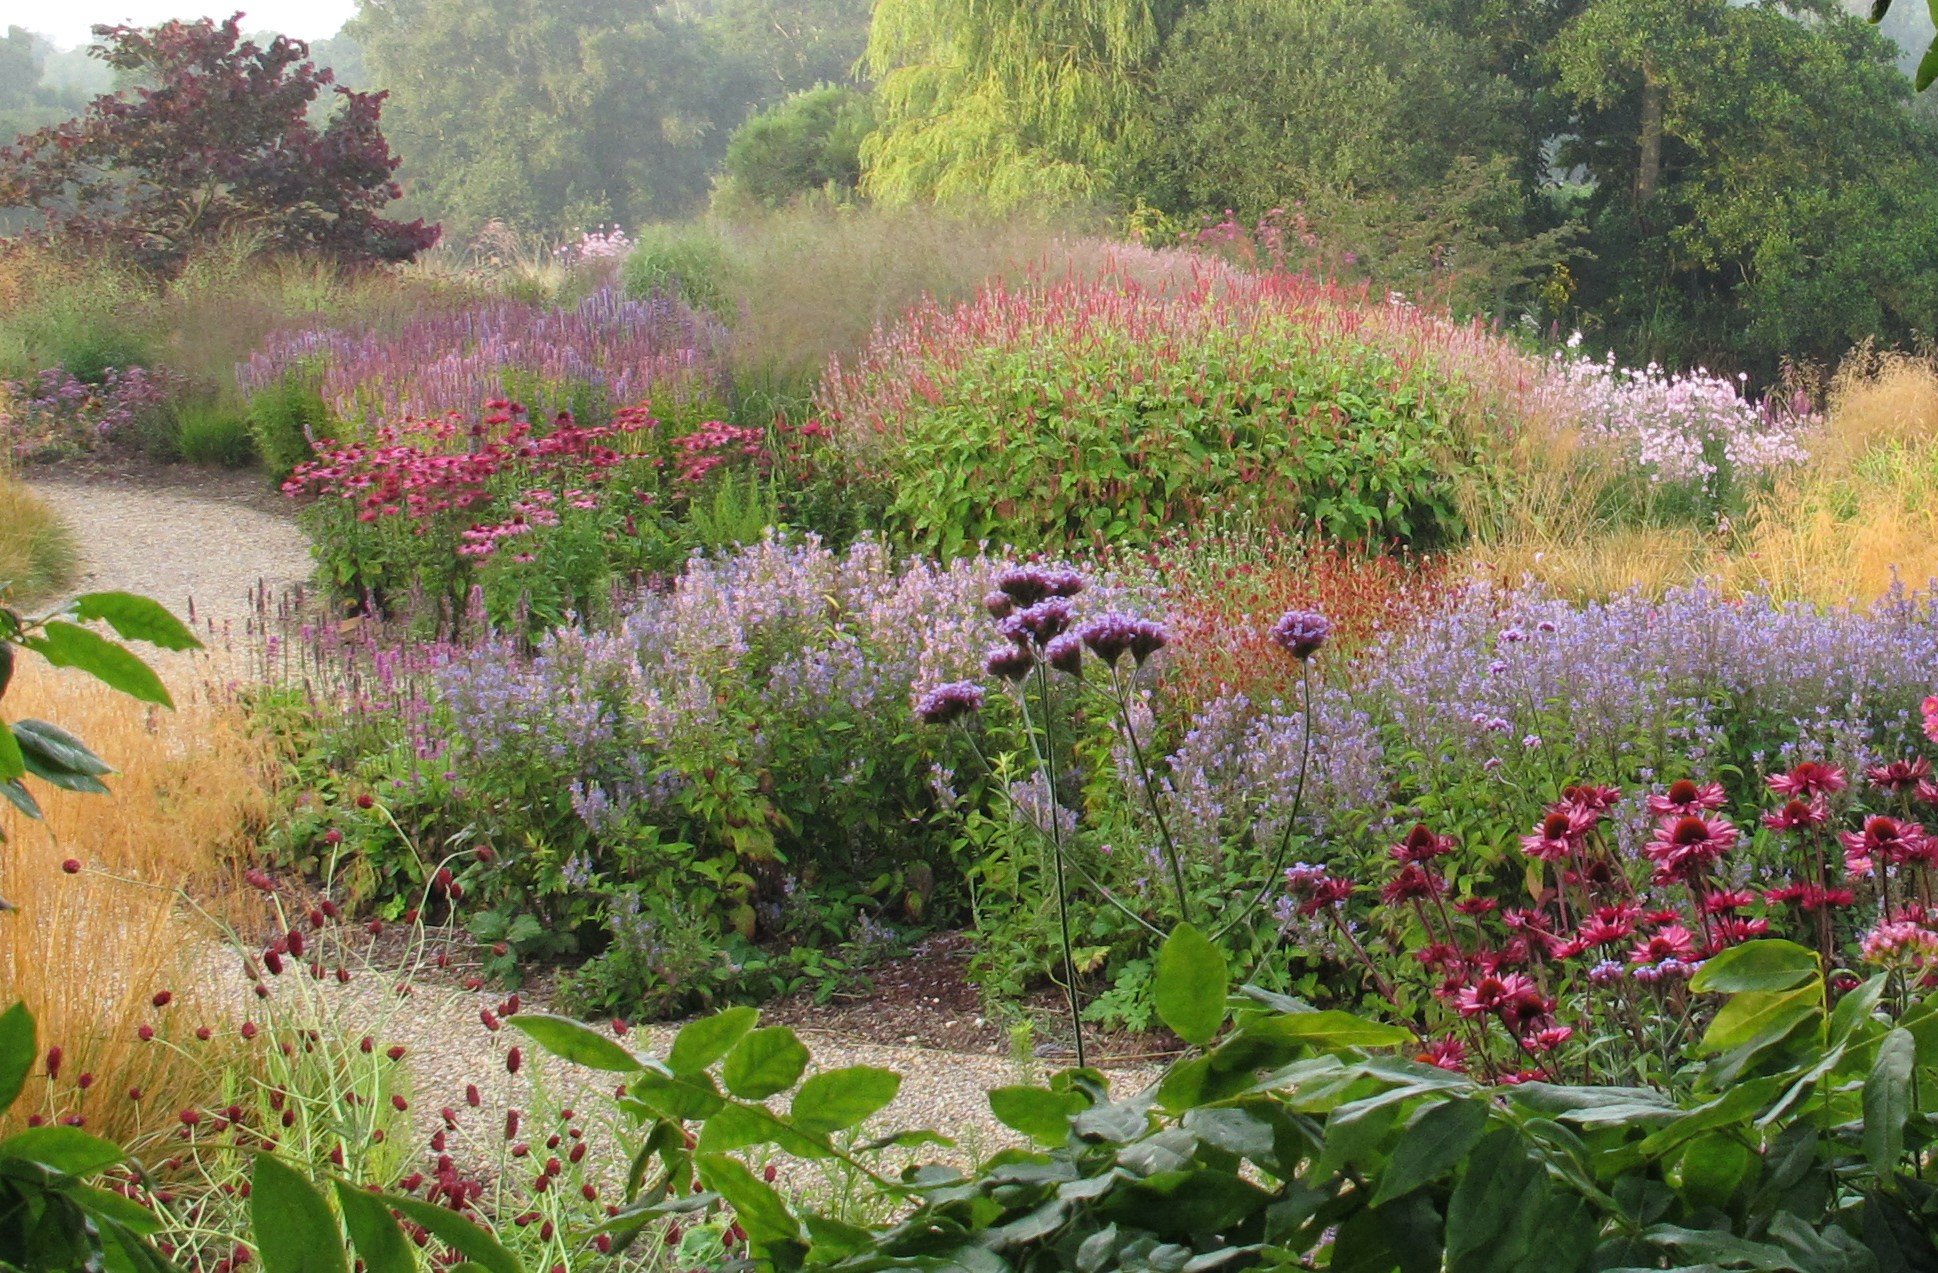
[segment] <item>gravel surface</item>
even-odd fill
[[[192,610],[202,631],[228,624],[239,632],[254,613],[256,593],[274,598],[307,579],[311,569],[308,541],[290,516],[264,511],[259,496],[260,476],[245,484],[229,478],[211,478],[201,487],[165,489],[130,482],[33,480],[30,487],[68,523],[82,547],[86,566],[73,591],[127,590],[154,598],[184,617]]]

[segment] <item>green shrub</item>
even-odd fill
[[[836,197],[851,197],[861,177],[860,145],[875,124],[869,96],[848,87],[823,85],[799,93],[750,117],[734,134],[728,144],[721,183],[715,193],[716,204],[724,207],[745,204],[771,209],[783,207],[802,196],[825,190]]]
[[[313,442],[334,436],[334,421],[315,384],[304,374],[292,373],[250,395],[246,423],[255,450],[273,479],[281,482],[299,464],[313,457]]]
[[[694,307],[720,315],[728,314],[732,292],[733,262],[720,235],[702,224],[647,226],[637,237],[637,246],[623,266],[624,289],[636,298],[657,294],[674,297]]]
[[[895,492],[889,528],[917,548],[953,555],[984,539],[1030,547],[1147,543],[1214,510],[1244,511],[1280,525],[1316,528],[1334,540],[1433,546],[1460,535],[1454,484],[1476,458],[1482,431],[1470,408],[1475,395],[1451,355],[1468,330],[1403,307],[1364,305],[1357,295],[1290,275],[1242,276],[1200,266],[1194,278],[1138,282],[1121,272],[992,290],[953,311],[930,305],[878,340],[856,369],[824,386],[821,401],[844,447],[888,478]]]
[[[191,464],[229,468],[247,467],[257,458],[249,413],[221,399],[197,398],[180,402],[174,409],[172,447],[175,456]]]

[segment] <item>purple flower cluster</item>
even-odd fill
[[[16,458],[27,459],[88,452],[101,445],[124,441],[143,416],[164,406],[178,387],[178,378],[171,373],[132,366],[122,369],[108,368],[98,383],[81,380],[57,366],[40,370],[31,385],[17,382],[0,382],[0,439]]]
[[[260,392],[293,374],[318,376],[323,399],[344,423],[366,427],[407,417],[434,418],[493,399],[523,401],[539,414],[567,408],[596,417],[624,405],[650,401],[659,408],[719,397],[723,384],[724,328],[672,299],[631,300],[604,286],[571,309],[556,309],[501,299],[453,310],[418,313],[396,330],[311,329],[277,335],[236,369],[237,382],[246,394]]]

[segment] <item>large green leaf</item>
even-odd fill
[[[81,621],[105,621],[122,639],[143,641],[171,651],[199,649],[203,645],[181,621],[159,603],[149,598],[126,592],[106,591],[79,595],[72,604],[72,613]]]
[[[1024,1085],[998,1087],[988,1092],[990,1107],[997,1121],[1047,1147],[1062,1146],[1069,1138],[1071,1130],[1070,1120],[1092,1104],[1082,1093],[1074,1091],[1057,1092],[1046,1088]]]
[[[1277,1014],[1251,1022],[1244,1028],[1247,1036],[1299,1040],[1316,1049],[1329,1050],[1349,1048],[1398,1047],[1411,1043],[1415,1035],[1401,1027],[1367,1020],[1343,1011],[1327,1010]]]
[[[339,1179],[333,1182],[339,1206],[355,1252],[367,1273],[415,1273],[416,1263],[412,1250],[383,1195],[370,1193]]]
[[[1161,1021],[1187,1043],[1200,1046],[1211,1042],[1224,1022],[1230,975],[1223,953],[1199,930],[1188,922],[1177,925],[1161,947],[1156,963],[1154,983],[1154,1006]]]
[[[1380,1176],[1370,1205],[1375,1208],[1445,1175],[1467,1159],[1487,1129],[1488,1107],[1484,1098],[1450,1100],[1422,1106],[1405,1125],[1399,1141]]]
[[[38,756],[49,767],[80,774],[99,776],[113,772],[112,767],[93,753],[79,738],[55,725],[35,719],[25,719],[13,723],[13,731],[25,751]]]
[[[257,1154],[250,1184],[250,1214],[262,1273],[347,1273],[348,1264],[334,1215],[322,1194],[302,1175],[270,1154]]]
[[[406,1219],[424,1229],[450,1249],[491,1273],[524,1273],[521,1263],[487,1230],[445,1207],[402,1195],[388,1194],[386,1203]]]
[[[119,1145],[71,1126],[49,1125],[24,1130],[0,1142],[0,1161],[11,1159],[37,1163],[57,1173],[78,1178],[93,1175],[123,1161],[127,1155]]]
[[[26,772],[58,788],[85,794],[107,794],[109,790],[94,773],[75,768],[67,762],[72,751],[63,747],[52,751],[44,745],[45,740],[31,728],[42,723],[22,721],[11,726],[11,733],[20,753]],[[102,772],[109,772],[108,767],[88,752],[88,760]],[[0,735],[9,732],[4,726],[0,726]]]
[[[900,1089],[901,1076],[893,1071],[877,1067],[858,1065],[823,1072],[815,1075],[802,1085],[792,1101],[790,1113],[793,1123],[808,1135],[827,1134],[857,1126],[894,1100]]]
[[[758,1248],[801,1239],[801,1227],[776,1190],[762,1181],[746,1166],[737,1159],[722,1154],[699,1154],[694,1161],[703,1185],[718,1195],[734,1208],[735,1218],[747,1234],[751,1244]]]
[[[758,1010],[743,1005],[694,1021],[679,1031],[664,1063],[676,1075],[693,1075],[705,1070],[724,1055],[752,1030],[758,1019]]]
[[[1644,1088],[1563,1086],[1537,1082],[1514,1085],[1505,1093],[1511,1102],[1555,1119],[1568,1121],[1583,1126],[1635,1126],[1671,1122],[1683,1114],[1675,1102],[1657,1092]]]
[[[1489,1249],[1509,1227],[1514,1218],[1527,1213],[1546,1191],[1541,1168],[1520,1136],[1515,1131],[1504,1129],[1485,1136],[1472,1153],[1448,1203],[1445,1229],[1447,1254],[1452,1268],[1470,1267],[1463,1258]]]
[[[1787,940],[1765,939],[1745,943],[1728,949],[1706,961],[1691,980],[1690,989],[1699,992],[1738,993],[1752,991],[1785,991],[1800,987],[1816,979],[1822,970],[1817,952]]]
[[[27,772],[26,761],[17,737],[6,727],[4,722],[0,722],[0,781],[13,780],[20,778]]]
[[[1911,1087],[1916,1049],[1916,1042],[1908,1031],[1898,1028],[1889,1032],[1880,1044],[1875,1061],[1863,1086],[1862,1097],[1864,1151],[1874,1170],[1888,1179],[1893,1175],[1904,1152],[1904,1128],[1911,1111]]]
[[[7,1110],[19,1096],[38,1056],[36,1022],[23,1001],[17,1001],[0,1016],[0,1111]]]
[[[676,1120],[703,1119],[711,1116],[721,1109],[724,1102],[710,1074],[702,1073],[688,1077],[671,1076],[649,1068],[637,1077],[628,1089],[636,1100],[664,1116]]]
[[[93,676],[111,687],[140,700],[173,707],[172,698],[154,670],[126,648],[88,629],[60,620],[51,620],[44,625],[39,634],[28,638],[26,644],[56,666],[70,667]]]
[[[1814,984],[1787,991],[1749,991],[1735,994],[1717,1014],[1701,1042],[1704,1052],[1723,1052],[1753,1044],[1761,1046],[1775,1043],[1790,1035],[1802,1022],[1821,1013],[1822,1001],[1820,988]]]
[[[790,1028],[777,1026],[752,1031],[744,1036],[727,1056],[720,1076],[730,1094],[745,1100],[758,1101],[787,1090],[800,1080],[810,1061],[809,1051]]]
[[[571,1063],[601,1071],[624,1073],[636,1072],[644,1068],[642,1062],[624,1047],[594,1028],[573,1019],[557,1015],[522,1012],[507,1018],[507,1023],[519,1029],[545,1050]]]

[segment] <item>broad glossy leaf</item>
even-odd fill
[[[790,1028],[778,1026],[752,1030],[738,1042],[727,1056],[720,1076],[728,1092],[744,1100],[758,1101],[785,1091],[799,1081],[810,1061],[809,1051]]]
[[[487,1230],[445,1207],[402,1195],[386,1195],[387,1204],[406,1219],[424,1229],[446,1246],[490,1273],[524,1273],[521,1263]]]
[[[519,1029],[545,1050],[571,1063],[606,1072],[629,1073],[641,1070],[644,1065],[630,1051],[591,1026],[563,1016],[522,1012],[507,1018],[507,1023]]]
[[[17,737],[0,721],[0,781],[19,779],[27,772],[26,761]]]
[[[1415,1035],[1401,1027],[1366,1020],[1346,1012],[1327,1010],[1323,1011],[1291,1013],[1263,1018],[1247,1026],[1246,1034],[1282,1039],[1297,1039],[1316,1049],[1325,1050],[1361,1047],[1369,1048],[1405,1046],[1413,1041]]]
[[[1766,1271],[1770,1273],[1812,1273],[1797,1267],[1782,1248],[1737,1237],[1727,1232],[1691,1229],[1670,1224],[1657,1224],[1644,1231],[1643,1237],[1653,1244],[1675,1250],[1680,1256],[1708,1262],[1715,1265]]]
[[[77,773],[97,776],[112,773],[112,767],[98,757],[79,738],[57,726],[35,719],[23,719],[13,723],[13,731],[28,755],[37,755],[45,765]]]
[[[36,1022],[23,1000],[15,1003],[0,1015],[0,1112],[9,1108],[17,1098],[38,1057]]]
[[[25,643],[54,665],[83,671],[113,688],[142,701],[173,707],[172,699],[155,671],[129,650],[88,629],[60,620],[51,620]]]
[[[680,1030],[664,1063],[675,1075],[695,1075],[705,1070],[729,1052],[754,1026],[758,1019],[758,1010],[743,1005],[695,1021]]]
[[[1816,979],[1822,971],[1818,953],[1796,943],[1779,939],[1762,939],[1732,947],[1707,960],[1690,981],[1691,990],[1699,992],[1740,993],[1750,991],[1782,991],[1795,989]]]
[[[1820,1013],[1822,1002],[1819,988],[1814,984],[1787,991],[1750,991],[1737,994],[1717,1013],[1702,1041],[1704,1052],[1723,1052],[1753,1044],[1766,1045],[1775,1043],[1786,1037],[1802,1023]]]
[[[1226,999],[1229,989],[1229,972],[1224,955],[1200,930],[1188,923],[1180,923],[1163,943],[1156,960],[1154,982],[1154,1006],[1161,1021],[1187,1043],[1201,1046],[1213,1040],[1225,1019]]]
[[[1911,1111],[1911,1086],[1916,1050],[1915,1041],[1907,1030],[1892,1029],[1879,1045],[1877,1056],[1862,1091],[1863,1141],[1866,1156],[1875,1171],[1888,1178],[1894,1173],[1904,1152],[1904,1128]]]
[[[635,1079],[628,1089],[634,1098],[665,1117],[676,1120],[706,1119],[719,1111],[725,1103],[714,1083],[711,1075],[703,1073],[688,1077],[671,1076],[649,1069]]]
[[[1381,1173],[1370,1205],[1376,1208],[1445,1175],[1467,1159],[1486,1131],[1489,1111],[1484,1098],[1451,1100],[1422,1106],[1405,1125],[1399,1141]]]
[[[202,643],[164,606],[149,598],[122,591],[106,591],[79,595],[72,604],[72,613],[81,621],[105,621],[122,639],[143,641],[167,650],[180,651],[202,648]]]
[[[893,1101],[900,1088],[901,1076],[892,1071],[877,1067],[858,1065],[827,1071],[814,1075],[803,1084],[791,1103],[791,1119],[798,1128],[809,1135],[824,1135],[857,1126]]]
[[[1683,1150],[1677,1163],[1680,1176],[1680,1191],[1691,1207],[1723,1209],[1760,1160],[1757,1154],[1735,1136],[1723,1133],[1712,1133],[1693,1140]]]
[[[1670,1122],[1682,1116],[1682,1110],[1675,1102],[1649,1089],[1638,1088],[1561,1086],[1543,1083],[1516,1084],[1506,1090],[1506,1096],[1513,1103],[1535,1111],[1547,1117],[1586,1126],[1659,1124]]]
[[[336,1221],[327,1201],[305,1177],[270,1154],[257,1154],[251,1179],[250,1215],[262,1273],[347,1273],[348,1264]]]
[[[383,1195],[366,1192],[340,1179],[333,1182],[337,1199],[352,1246],[367,1273],[416,1273],[416,1263],[412,1247],[404,1235]]]

